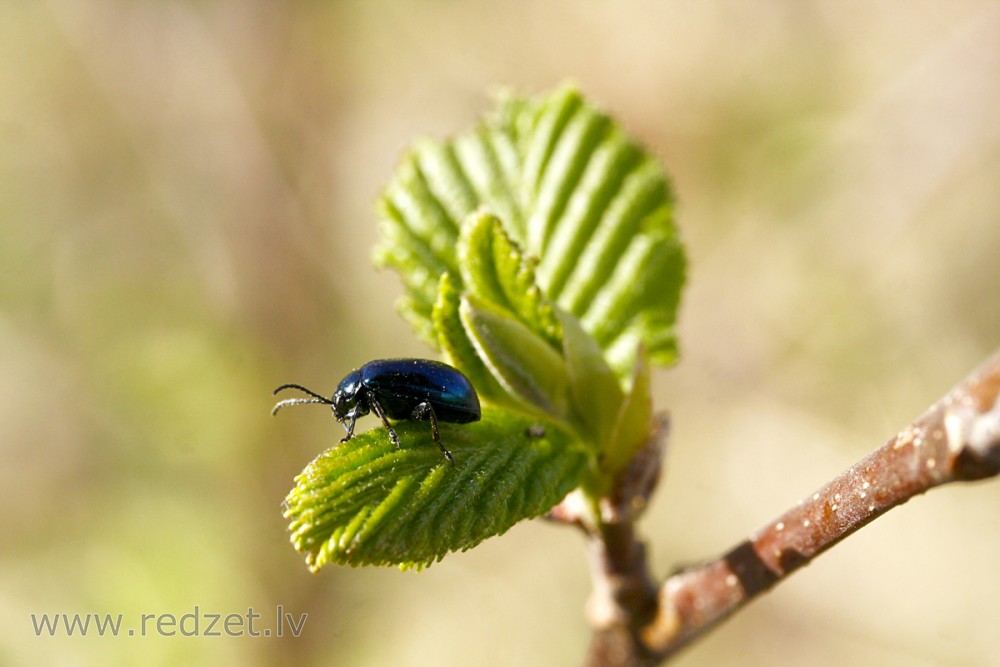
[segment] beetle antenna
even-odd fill
[[[272,415],[276,414],[282,407],[300,404],[317,404],[333,405],[333,400],[297,384],[286,384],[280,386],[274,390],[274,394],[286,389],[296,389],[303,392],[313,398],[296,398],[286,399],[279,402],[272,408]]]
[[[292,405],[305,404],[331,404],[332,402],[324,398],[293,398],[280,401],[272,408],[271,414],[274,415],[283,407]]]
[[[331,404],[332,400],[324,396],[302,386],[297,384],[285,384],[280,386],[273,391],[274,395],[286,389],[297,389],[315,398],[324,403]]]

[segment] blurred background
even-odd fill
[[[692,264],[681,315],[682,361],[656,376],[657,405],[671,411],[674,425],[666,477],[644,523],[656,574],[721,553],[893,435],[994,350],[1000,334],[1000,3],[966,0],[706,2],[152,2],[55,1],[0,4],[0,559],[0,664],[521,665],[578,665],[589,635],[582,609],[590,586],[580,537],[567,529],[532,521],[421,573],[331,567],[312,576],[289,544],[280,507],[295,474],[342,433],[322,409],[270,418],[273,386],[290,381],[329,391],[348,370],[372,358],[429,354],[394,313],[397,278],[371,269],[369,255],[376,238],[372,203],[405,146],[417,135],[461,132],[492,105],[488,94],[500,84],[539,93],[570,77],[664,161],[680,201],[678,218]],[[996,626],[1000,611],[1000,482],[939,489],[892,512],[819,559],[692,648],[675,665],[999,665]],[[261,613],[257,628],[273,628],[276,607],[307,620],[300,636],[268,637],[36,637],[30,614],[124,614],[123,627],[137,627],[140,614]]]

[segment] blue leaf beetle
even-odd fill
[[[433,439],[448,460],[454,465],[453,455],[445,448],[440,439],[438,421],[453,423],[467,423],[477,421],[482,417],[478,395],[468,378],[458,370],[444,363],[422,359],[385,359],[368,362],[342,379],[332,397],[328,398],[297,384],[286,384],[278,387],[273,394],[289,389],[298,389],[311,398],[290,398],[278,402],[272,410],[272,415],[285,406],[316,403],[330,405],[336,419],[344,426],[347,434],[340,442],[347,442],[353,437],[356,420],[372,411],[381,419],[396,447],[400,448],[400,440],[388,420],[430,420]]]

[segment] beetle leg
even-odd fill
[[[431,404],[425,401],[418,404],[415,408],[412,414],[413,418],[419,420],[428,417],[431,423],[432,436],[434,441],[453,466],[455,465],[454,458],[450,451],[445,448],[440,439],[439,430],[436,415]]]
[[[350,423],[341,422],[347,432],[346,436],[340,440],[340,443],[344,443],[348,441],[353,437],[354,433],[355,424],[358,416],[352,414],[348,419]]]
[[[398,436],[392,427],[381,405],[373,394],[374,393],[369,392],[369,403],[372,409],[382,421],[390,436],[391,440],[398,450],[401,446]]]

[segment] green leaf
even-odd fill
[[[564,362],[567,370],[572,401],[583,426],[584,433],[602,448],[607,446],[621,411],[624,395],[616,377],[602,355],[596,341],[584,332],[578,320],[570,314],[560,310],[559,314],[564,338]]]
[[[606,479],[611,477],[626,466],[632,459],[635,454],[647,441],[651,432],[653,413],[649,364],[641,347],[636,354],[636,360],[630,390],[620,405],[614,428],[601,461],[601,468],[607,473]]]
[[[462,295],[455,281],[450,274],[444,274],[440,282],[438,298],[433,311],[433,325],[446,362],[462,370],[476,389],[481,400],[500,405],[512,405],[511,397],[486,365],[469,336],[460,314]],[[518,402],[513,402],[515,408]]]
[[[455,456],[456,465],[451,467],[431,441],[426,423],[401,422],[395,425],[403,446],[397,451],[383,428],[366,432],[321,454],[298,476],[286,502],[292,542],[314,572],[326,564],[427,566],[451,551],[467,550],[488,537],[501,534],[520,520],[543,514],[580,483],[587,471],[590,451],[558,424],[516,412],[488,407],[481,422],[459,426],[441,423],[441,439]]]
[[[567,422],[571,419],[568,388],[569,384],[566,367],[561,355],[522,322],[471,294],[461,299],[459,314],[463,325],[478,354],[509,396],[520,400],[522,409],[538,410]]]
[[[524,256],[520,248],[506,233],[499,218],[487,212],[479,212],[472,215],[462,229],[458,248],[461,275],[466,291],[507,311],[558,350],[561,342],[561,333],[558,319],[550,302],[543,294],[537,283],[533,263]]]
[[[535,283],[534,268],[508,236],[496,216],[480,212],[469,216],[459,238],[458,251],[465,289],[461,291],[450,273],[442,277],[432,319],[447,360],[467,374],[484,401],[529,412],[540,412],[568,423],[575,417],[570,405],[567,370],[562,356],[561,327],[554,309]]]
[[[377,205],[383,238],[374,255],[378,264],[399,271],[407,293],[397,306],[420,335],[438,345],[442,340],[432,332],[439,277],[449,272],[459,292],[475,281],[474,291],[489,290],[489,299],[525,319],[510,289],[490,290],[489,276],[465,264],[458,235],[466,233],[462,221],[480,207],[498,216],[511,239],[539,262],[530,271],[546,300],[576,317],[586,332],[595,338],[622,384],[629,383],[640,343],[654,363],[671,364],[677,357],[675,321],[687,263],[673,221],[673,200],[667,180],[657,160],[633,141],[608,116],[582,98],[573,86],[565,86],[540,97],[507,96],[474,130],[450,140],[420,140],[409,150]],[[500,267],[504,249],[498,247],[493,264]]]

